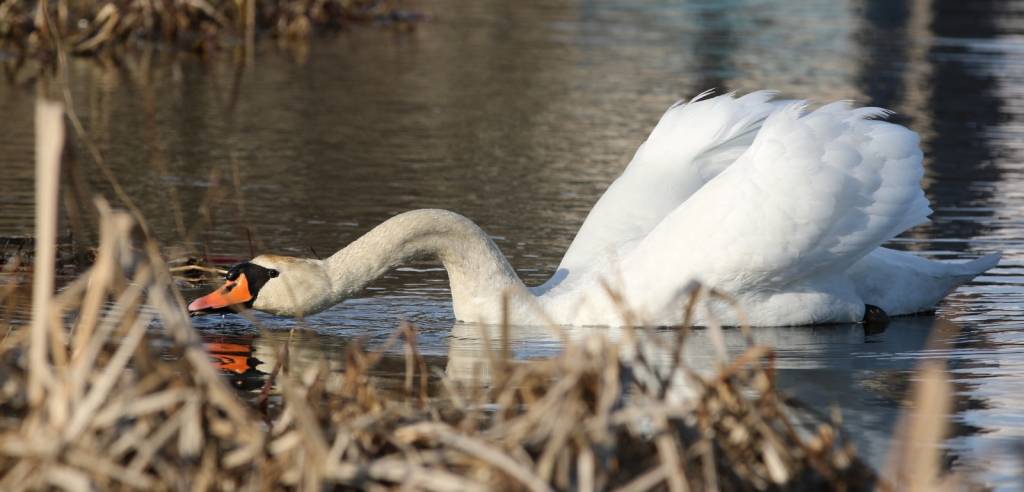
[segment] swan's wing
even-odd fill
[[[678,102],[668,109],[621,176],[614,181],[590,212],[564,257],[552,285],[560,281],[568,274],[584,271],[598,259],[621,250],[623,246],[643,238],[672,211],[697,190],[738,158],[749,146],[765,118],[780,105],[770,101],[775,92],[759,91],[735,99],[731,94],[703,99],[709,93],[704,93],[688,103]]]
[[[931,212],[920,185],[923,170],[917,135],[904,127],[868,118],[886,115],[886,111],[875,108],[850,109],[846,103],[833,103],[803,117],[801,104],[774,113],[766,120],[750,148],[734,163],[667,216],[622,262],[622,274],[630,290],[651,301],[659,295],[669,296],[689,278],[696,278],[731,292],[783,290],[789,283],[828,271],[842,271],[887,240],[910,227],[925,221]]]

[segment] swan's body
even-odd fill
[[[593,208],[551,280],[539,287],[526,288],[496,246],[479,227],[460,215],[442,210],[418,210],[394,216],[324,261],[263,255],[251,263],[273,275],[255,285],[247,302],[255,309],[290,316],[311,315],[350,297],[389,269],[414,257],[434,256],[443,263],[449,275],[455,316],[462,322],[496,323],[506,320],[514,324],[620,325],[625,323],[623,306],[629,306],[641,323],[679,324],[683,316],[681,290],[694,279],[736,297],[752,325],[785,325],[860,321],[867,305],[876,305],[893,316],[929,310],[952,289],[995,265],[998,254],[965,263],[936,262],[878,246],[927,218],[931,211],[921,189],[922,159],[916,134],[901,126],[871,119],[886,114],[878,108],[851,109],[844,103],[835,103],[806,114],[801,103],[771,102],[772,93],[758,92],[737,99],[727,95],[672,106],[623,172]],[[710,312],[697,312],[699,324],[710,314],[726,324],[739,321],[733,310],[712,305]],[[189,309],[200,310],[217,304],[197,301]]]

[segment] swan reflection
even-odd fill
[[[757,328],[749,331],[754,343],[774,347],[777,385],[782,392],[795,396],[812,407],[824,410],[833,405],[841,407],[845,426],[868,461],[880,466],[916,366],[924,358],[946,356],[946,351],[924,350],[935,325],[938,339],[953,340],[959,335],[949,323],[937,325],[935,316],[896,317],[884,331],[870,332],[859,324],[794,327]],[[600,327],[539,327],[519,326],[503,332],[500,326],[456,323],[444,337],[441,329],[420,334],[419,347],[430,372],[432,386],[442,373],[458,386],[469,389],[489,386],[504,366],[493,362],[501,360],[506,349],[513,364],[528,360],[550,358],[559,354],[567,341],[580,341],[599,334],[615,340],[629,335],[625,329]],[[323,363],[332,371],[343,371],[346,351],[355,343],[368,350],[376,350],[383,346],[379,336],[365,343],[356,334],[345,336],[308,329],[275,329],[238,333],[243,320],[230,317],[203,336],[215,360],[235,386],[246,391],[259,388],[277,365],[286,345],[289,370],[296,374]],[[683,345],[684,361],[700,374],[711,374],[718,365],[713,334],[708,328],[689,329]],[[406,366],[401,344],[390,347],[371,372],[383,388],[399,390]],[[657,367],[669,368],[678,328],[655,328],[644,332],[658,341],[645,356]],[[724,328],[721,335],[729,358],[740,355],[749,345],[741,329]],[[672,393],[684,398],[693,390],[676,377]],[[954,435],[970,429],[954,429]]]
[[[776,354],[776,369],[781,371],[805,369],[866,370],[912,370],[936,320],[932,315],[894,318],[888,328],[878,332],[867,331],[862,324],[847,324],[792,327],[761,327],[750,330],[750,335],[754,343],[773,347]],[[485,369],[492,359],[500,357],[502,349],[502,331],[499,326],[458,323],[453,326],[449,340],[447,370],[448,376],[461,381],[477,380],[485,384],[489,380]],[[558,353],[564,340],[581,340],[594,335],[605,335],[614,340],[626,336],[623,328],[591,327],[518,327],[508,331],[508,346],[514,359],[527,359],[552,356]],[[685,359],[690,367],[700,372],[708,372],[716,367],[716,351],[711,331],[704,328],[688,329],[683,347]],[[669,364],[673,355],[670,349],[679,333],[677,328],[658,328],[645,332],[663,343],[651,345],[664,348],[651,354],[654,362]],[[749,345],[741,329],[723,328],[722,333],[729,358],[740,355]]]
[[[913,373],[922,358],[943,355],[923,351],[936,324],[934,316],[895,317],[884,331],[873,332],[858,324],[793,327],[760,327],[750,331],[754,343],[774,347],[777,386],[784,393],[797,396],[810,407],[825,410],[834,405],[842,409],[844,425],[867,460],[877,466],[881,465]],[[449,378],[465,386],[488,385],[493,379],[493,360],[500,359],[503,350],[500,327],[457,323],[452,329],[445,372]],[[552,357],[560,352],[564,340],[581,340],[596,334],[603,334],[615,339],[626,335],[622,329],[598,327],[563,327],[556,332],[544,327],[516,327],[505,344],[514,361]],[[704,375],[712,373],[717,366],[715,345],[711,330],[698,327],[688,332],[683,347],[684,359],[691,368]],[[653,351],[644,355],[657,366],[669,368],[677,329],[661,328],[648,331],[663,343],[649,344]],[[741,329],[725,328],[722,333],[728,357],[736,357],[749,346]],[[682,378],[674,378],[672,393],[685,398],[694,392]],[[939,339],[955,337],[957,333],[937,333]]]

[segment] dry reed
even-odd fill
[[[374,22],[410,27],[421,16],[400,9],[395,2],[378,0],[77,0],[0,0],[0,49],[54,61],[61,44],[66,44],[73,55],[92,55],[110,52],[137,42],[158,42],[192,51],[206,52],[222,46],[251,46],[258,34],[265,33],[278,38],[305,39],[315,30],[339,29],[351,24]]]
[[[890,486],[858,459],[837,423],[818,417],[776,391],[771,348],[753,345],[734,360],[723,357],[717,373],[702,377],[682,357],[686,329],[679,330],[673,345],[656,347],[675,354],[667,365],[653,362],[648,355],[658,342],[641,328],[614,342],[602,335],[566,344],[562,354],[550,360],[511,363],[505,349],[490,362],[501,376],[486,392],[469,392],[441,375],[441,385],[429,385],[426,366],[416,349],[414,327],[404,324],[386,345],[373,352],[350,346],[343,372],[328,371],[326,364],[299,372],[279,362],[263,390],[250,401],[237,394],[209,361],[171,280],[170,271],[153,242],[136,243],[134,218],[99,201],[100,243],[93,266],[53,296],[53,270],[38,263],[53,261],[54,250],[41,247],[36,257],[32,324],[5,339],[0,353],[0,489],[116,489],[237,490],[354,488],[375,490],[398,487],[429,490],[732,490],[817,489],[855,490]],[[43,102],[38,112],[40,177],[48,176],[59,165],[62,125],[60,108]],[[387,349],[401,340],[405,344],[406,370],[403,392],[383,391],[369,373]],[[39,179],[39,241],[55,241],[56,180]],[[923,467],[913,484],[938,484],[933,460],[909,450],[901,462]],[[920,392],[925,403],[946,401],[942,370],[930,371]],[[151,329],[165,330],[175,342],[168,355],[151,354]],[[934,434],[935,419],[909,430]],[[693,394],[680,398],[680,387]]]

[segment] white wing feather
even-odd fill
[[[673,210],[733,162],[749,147],[762,123],[772,111],[779,109],[779,103],[771,101],[774,91],[758,91],[736,99],[730,94],[704,99],[710,92],[703,93],[687,103],[678,102],[668,109],[645,142],[640,147],[622,175],[614,181],[590,212],[563,258],[555,277],[539,290],[544,291],[565,279],[570,272],[576,277],[610,254],[622,253],[625,247],[645,237]]]
[[[671,303],[682,278],[695,278],[732,293],[781,291],[800,280],[843,271],[884,242],[912,226],[925,221],[931,211],[919,185],[923,170],[917,135],[901,126],[868,119],[885,113],[875,108],[850,109],[846,103],[833,103],[804,116],[802,105],[795,104],[772,114],[763,125],[751,147],[732,165],[697,191],[656,226],[623,261],[622,270],[629,296],[646,304]]]

